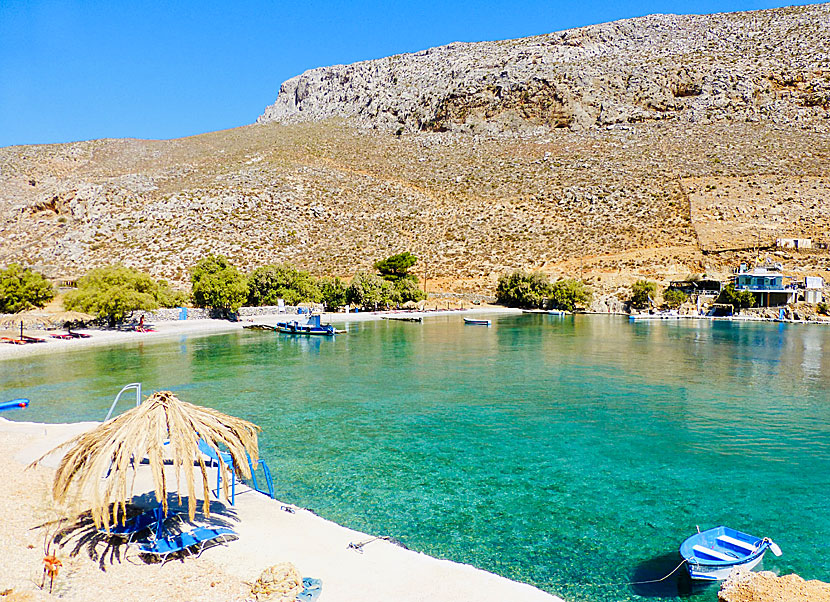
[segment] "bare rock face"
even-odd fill
[[[754,572],[739,568],[733,570],[728,579],[724,581],[718,594],[718,602],[830,602],[830,584],[814,580],[806,581],[797,575],[793,574],[778,577],[772,572]]]
[[[490,133],[566,127],[580,129],[649,120],[677,120],[700,123],[725,120],[799,123],[806,127],[830,128],[830,4],[749,12],[698,16],[656,15],[608,23],[523,39],[494,42],[455,43],[418,52],[351,64],[312,69],[283,83],[275,103],[265,109],[258,122],[316,121],[333,117],[350,118],[365,126],[404,131],[434,131],[457,130]]]

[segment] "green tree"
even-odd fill
[[[20,264],[12,263],[5,269],[0,271],[0,313],[15,313],[31,307],[42,307],[54,298],[55,294],[52,285],[40,274],[28,268],[23,268]]]
[[[166,308],[183,306],[189,302],[189,295],[182,291],[178,290],[172,289],[167,281],[163,279],[157,280],[158,290],[156,297],[159,305]]]
[[[194,303],[197,307],[209,307],[225,310],[225,312],[236,312],[248,297],[248,287],[246,278],[223,256],[208,255],[197,263],[191,270],[192,292]]]
[[[510,307],[533,308],[541,308],[545,299],[550,296],[550,283],[547,275],[538,272],[530,273],[520,270],[510,274],[499,276],[496,291],[497,302]]]
[[[414,301],[416,302],[426,298],[426,293],[418,288],[418,284],[414,280],[408,279],[401,279],[394,283],[394,287],[396,292],[397,301],[395,302],[404,303],[410,301]]]
[[[651,300],[655,296],[657,288],[656,283],[644,280],[637,280],[632,286],[631,306],[638,309],[648,308],[651,304]]]
[[[279,266],[270,265],[257,268],[252,272],[248,280],[248,303],[253,306],[276,305],[281,297],[289,305],[296,305],[303,302],[319,302],[322,298],[318,284],[308,272],[299,270],[290,266]]]
[[[317,281],[317,285],[320,291],[321,300],[327,310],[334,310],[347,304],[347,294],[348,288],[342,280],[338,277],[322,277]]]
[[[730,283],[722,289],[716,301],[718,303],[732,305],[736,313],[743,309],[754,307],[756,303],[756,297],[749,291],[745,290],[739,291],[735,288],[734,284]]]
[[[161,306],[173,306],[182,302],[183,294],[171,290],[165,281],[157,282],[150,275],[119,264],[111,266],[94,269],[78,280],[77,288],[66,295],[63,302],[66,309],[87,312],[108,320],[109,324],[113,326],[131,312],[138,310],[151,310]]]
[[[397,282],[403,279],[411,280],[417,283],[417,278],[414,274],[410,274],[409,270],[417,262],[417,258],[407,251],[389,257],[383,260],[378,261],[373,265],[383,279],[393,282]]]
[[[347,291],[347,302],[358,307],[376,309],[387,304],[396,302],[399,298],[396,290],[393,284],[377,275],[364,272],[358,272],[353,278]]]
[[[587,288],[583,282],[573,279],[562,279],[550,285],[548,294],[552,308],[560,309],[573,312],[578,307],[582,307],[589,303],[592,297],[591,291]]]
[[[679,307],[688,300],[688,295],[678,289],[673,289],[669,288],[664,291],[663,295],[663,299],[667,307],[674,309]]]

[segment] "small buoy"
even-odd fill
[[[771,542],[770,545],[770,549],[772,552],[776,557],[780,557],[782,554],[782,552],[780,548],[775,542]]]

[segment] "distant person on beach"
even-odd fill
[[[140,332],[144,332],[144,319],[145,317],[143,313],[140,318],[138,328],[137,330]]]

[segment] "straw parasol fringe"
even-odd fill
[[[210,490],[206,466],[197,446],[200,438],[217,452],[220,443],[228,448],[239,476],[250,477],[248,455],[255,463],[258,459],[258,426],[245,420],[229,416],[215,410],[181,401],[169,391],[162,391],[154,394],[137,407],[59,446],[31,464],[36,465],[55,451],[70,448],[59,465],[53,484],[53,496],[58,503],[65,503],[71,498],[76,502],[91,500],[91,513],[96,526],[109,528],[111,508],[113,523],[123,522],[135,480],[136,464],[148,457],[156,497],[166,515],[168,510],[167,497],[168,483],[164,468],[166,456],[172,461],[180,504],[182,475],[188,495],[188,511],[191,521],[195,517],[197,485],[194,473],[194,459],[201,475],[200,492],[203,499],[203,512],[209,517]],[[229,467],[220,461],[220,469],[223,473],[223,493],[228,498]]]

